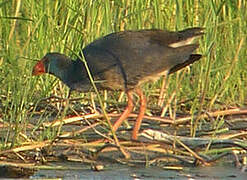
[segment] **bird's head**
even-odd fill
[[[52,53],[47,53],[42,59],[37,62],[33,68],[32,73],[32,75],[37,76],[37,75],[41,75],[45,73],[55,74],[55,75],[59,72],[66,68],[67,68],[68,65],[71,59],[64,55],[59,53],[54,52]]]

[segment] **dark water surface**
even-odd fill
[[[220,179],[229,180],[236,179],[243,180],[247,180],[247,172],[241,172],[241,170],[231,165],[204,167],[186,168],[180,171],[174,170],[167,170],[157,167],[151,167],[147,168],[143,167],[132,167],[121,165],[114,165],[105,167],[105,169],[101,171],[95,171],[91,170],[91,167],[83,165],[78,163],[69,165],[66,163],[66,167],[70,168],[70,170],[40,170],[35,173],[31,178],[52,178],[75,179],[100,180],[137,180],[146,179],[150,180],[152,179],[156,180],[163,179],[174,179],[178,180],[189,179],[211,179],[216,180]]]

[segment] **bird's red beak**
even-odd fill
[[[35,66],[33,67],[32,74],[34,76],[40,75],[46,73],[45,69],[44,60],[45,59],[41,59],[41,60],[37,62]]]

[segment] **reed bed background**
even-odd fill
[[[246,49],[247,21],[247,5],[245,0],[208,1],[174,0],[120,0],[90,1],[86,0],[76,1],[68,0],[56,1],[7,0],[0,3],[0,117],[0,151],[0,156],[5,160],[11,159],[25,161],[29,151],[40,151],[44,148],[57,148],[63,145],[67,147],[85,148],[89,151],[93,147],[100,153],[105,147],[105,143],[96,141],[101,138],[108,137],[107,133],[110,129],[101,121],[97,121],[102,111],[97,98],[94,93],[73,93],[71,97],[73,101],[64,100],[68,94],[68,88],[52,76],[32,77],[31,73],[33,65],[48,52],[54,51],[63,53],[75,58],[84,46],[96,39],[110,33],[125,30],[154,29],[180,30],[190,27],[205,27],[205,35],[199,40],[200,46],[198,52],[203,54],[203,58],[192,66],[170,76],[166,86],[164,100],[158,105],[159,92],[162,84],[162,79],[155,83],[144,85],[144,89],[149,101],[146,115],[158,117],[164,116],[170,123],[164,127],[156,122],[157,127],[161,127],[160,132],[164,129],[174,129],[169,133],[173,137],[180,132],[185,132],[187,138],[200,137],[202,132],[209,132],[203,136],[210,140],[200,146],[200,154],[209,153],[210,149],[214,155],[222,151],[227,152],[232,151],[231,147],[242,149],[247,146],[244,119],[239,120],[240,115],[245,115],[246,111],[238,108],[244,108],[246,104],[247,72]],[[119,92],[100,92],[107,113],[120,113],[126,103],[126,98]],[[68,116],[73,115],[84,115],[95,114],[99,115],[92,120],[88,119],[86,124],[81,123],[79,130],[73,128],[68,130],[64,125],[74,123]],[[232,146],[226,147],[218,147],[212,150],[210,146],[216,137],[232,141]],[[225,133],[229,133],[229,125],[235,117],[241,122],[239,130],[235,130],[228,138],[223,138]],[[181,154],[194,157],[204,162],[203,158],[192,153],[195,149],[191,151],[184,146],[180,144],[181,149],[177,150],[174,154]],[[154,145],[147,150],[154,152],[164,153],[165,149]],[[190,117],[185,122],[175,122],[178,117]],[[131,141],[121,144],[131,152]],[[82,127],[92,129],[91,133],[84,133]],[[144,144],[136,144],[135,153]],[[99,129],[93,130],[92,125],[99,126]],[[95,130],[99,136],[94,139]],[[151,127],[144,124],[143,129]],[[54,121],[60,122],[65,121],[54,125]],[[120,138],[122,134],[117,134]],[[91,142],[95,144],[85,144]],[[239,133],[243,134],[233,136]]]

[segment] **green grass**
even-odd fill
[[[26,134],[26,129],[30,119],[34,116],[33,109],[39,100],[54,94],[65,98],[69,90],[51,76],[31,77],[32,67],[38,59],[42,58],[47,52],[56,51],[75,57],[74,52],[79,53],[81,48],[98,38],[110,33],[129,29],[134,30],[156,28],[172,30],[180,30],[184,28],[196,26],[205,27],[205,35],[200,41],[200,47],[197,51],[204,55],[200,62],[195,63],[184,75],[180,85],[178,83],[182,73],[178,73],[170,76],[166,99],[166,103],[173,91],[177,92],[170,106],[175,111],[183,112],[182,107],[175,104],[192,98],[186,105],[186,111],[192,114],[221,109],[231,106],[242,106],[246,100],[247,76],[246,46],[247,22],[247,3],[241,0],[209,1],[171,0],[166,1],[162,0],[138,0],[132,1],[128,0],[102,1],[74,1],[70,0],[58,1],[33,1],[29,0],[15,1],[7,0],[0,2],[0,122],[12,124],[1,133],[0,149],[5,149],[25,142],[29,139],[53,139],[60,129],[47,130],[39,136],[33,134],[23,138],[20,134]],[[161,80],[153,84],[144,86],[145,92],[149,97],[150,105],[157,103],[157,90],[160,86]],[[194,119],[191,124],[191,134],[195,135],[201,124],[200,120]],[[48,119],[49,113],[45,113],[37,121],[37,126]],[[83,96],[90,100],[90,93],[83,95],[74,92],[73,97]],[[112,101],[116,101],[118,94],[114,93]],[[216,101],[224,104],[219,105]]]

